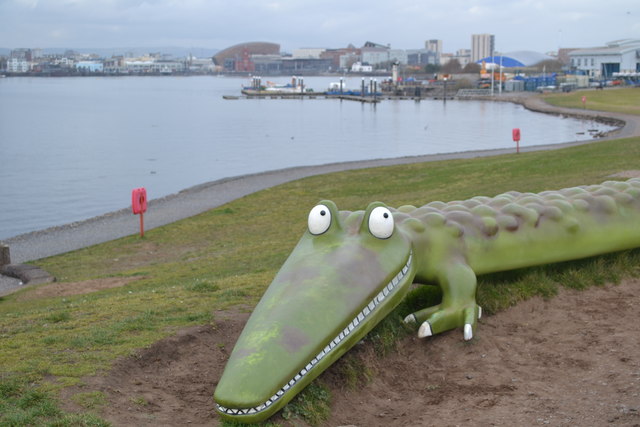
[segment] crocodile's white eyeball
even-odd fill
[[[369,231],[376,237],[382,239],[387,239],[393,234],[394,228],[394,220],[392,214],[388,208],[380,206],[373,209],[369,217]]]
[[[318,235],[323,233],[327,231],[331,224],[331,212],[327,206],[321,204],[314,207],[310,212],[308,218],[308,227],[311,234]]]

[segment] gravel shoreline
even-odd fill
[[[303,166],[227,178],[195,186],[162,198],[151,200],[145,218],[145,229],[148,230],[180,220],[219,206],[249,194],[284,183],[311,176],[341,171],[392,165],[491,156],[513,153],[511,148],[429,155],[336,163],[314,166]],[[12,263],[22,263],[75,250],[137,233],[139,229],[139,219],[127,208],[89,219],[16,236],[4,241],[10,247]],[[626,137],[640,136],[640,117],[623,114],[587,111],[553,107],[536,96],[503,96],[492,100],[518,103],[531,110],[539,112],[599,120],[620,124],[620,128],[604,138],[519,148],[524,152],[556,149]]]

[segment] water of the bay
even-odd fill
[[[286,100],[224,100],[222,95],[239,95],[241,87],[248,79],[205,76],[201,77],[102,77],[72,78],[0,78],[0,239],[92,217],[129,206],[132,188],[145,186],[150,198],[158,198],[198,184],[227,177],[287,167],[335,162],[508,147],[514,146],[511,136],[512,127],[522,128],[522,145],[550,144],[591,138],[589,129],[608,130],[607,126],[592,122],[534,113],[509,103],[470,101],[384,101],[376,105],[325,99]],[[325,90],[334,78],[308,77],[305,84],[317,91]],[[357,88],[361,79],[347,79],[347,86]]]

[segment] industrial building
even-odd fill
[[[609,42],[603,47],[599,47],[573,50],[568,54],[571,62],[571,67],[584,72],[591,77],[596,78],[607,78],[612,77],[616,74],[632,75],[640,73],[640,39],[625,39]]]

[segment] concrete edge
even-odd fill
[[[37,266],[28,264],[9,264],[4,266],[0,270],[0,274],[21,280],[24,285],[30,285],[55,282],[56,278],[44,270]]]

